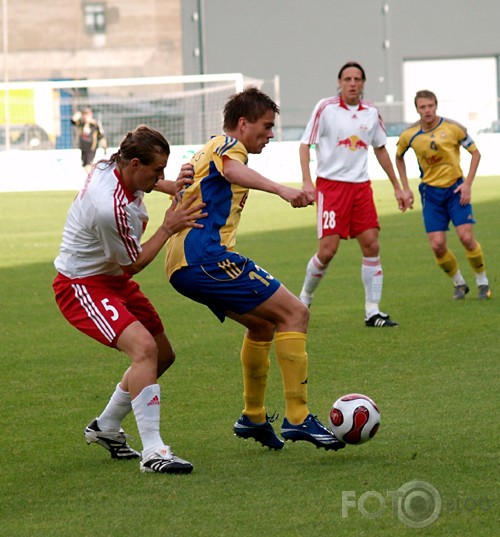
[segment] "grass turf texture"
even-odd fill
[[[326,424],[329,407],[340,394],[358,391],[373,397],[382,411],[382,426],[374,440],[333,454],[302,443],[287,443],[280,453],[233,437],[232,426],[242,410],[242,387],[239,354],[243,328],[228,320],[221,326],[205,307],[189,302],[165,284],[162,255],[137,278],[161,315],[179,358],[162,380],[162,435],[179,455],[195,463],[191,476],[141,475],[137,462],[113,461],[101,447],[84,445],[83,428],[104,406],[128,362],[126,356],[97,344],[69,326],[59,313],[52,297],[53,259],[57,253],[65,216],[74,192],[0,193],[0,223],[3,251],[0,267],[0,382],[2,398],[0,450],[0,536],[43,537],[105,535],[191,537],[358,535],[399,536],[414,531],[424,535],[451,536],[463,535],[490,536],[497,535],[498,405],[498,343],[500,280],[499,191],[497,178],[478,178],[473,192],[477,235],[485,251],[493,300],[478,302],[472,272],[452,230],[449,240],[472,290],[464,302],[452,302],[452,284],[435,265],[421,223],[420,202],[412,213],[398,214],[388,181],[373,183],[381,222],[381,250],[385,279],[382,307],[402,325],[397,329],[365,329],[359,248],[354,240],[343,244],[313,303],[308,341],[310,409]],[[266,268],[295,293],[299,292],[306,264],[316,247],[314,209],[292,209],[274,196],[252,192],[243,215],[237,249]],[[444,504],[439,518],[426,529],[411,530],[394,514],[388,493],[415,479],[428,482],[438,489]],[[279,369],[273,357],[267,396],[267,411],[284,413]],[[166,198],[154,193],[146,197],[153,228],[159,223]],[[355,505],[342,517],[342,491],[352,500],[366,493],[360,511]],[[130,443],[140,450],[140,441],[132,415],[123,425],[136,438]]]

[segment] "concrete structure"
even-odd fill
[[[378,103],[389,103],[381,109],[386,122],[403,122],[405,89],[412,96],[414,88],[404,88],[415,83],[405,80],[404,68],[410,61],[491,58],[488,99],[500,95],[500,41],[498,37],[500,26],[500,0],[420,0],[416,2],[404,0],[182,0],[182,12],[184,73],[242,72],[247,75],[270,80],[278,73],[280,79],[283,126],[302,127],[306,122],[313,106],[318,99],[336,92],[338,68],[347,60],[357,60],[364,66],[367,72],[366,97]],[[492,120],[498,117],[498,101],[489,104],[488,112],[476,109],[475,96],[480,101],[486,98],[479,93],[486,80],[474,72],[470,64],[445,63],[438,77],[434,70],[420,80],[419,88],[435,89],[443,106],[453,91],[460,96],[461,104],[450,108],[449,116],[461,112],[464,106],[469,107],[461,118],[467,125],[489,114]]]
[[[405,70],[423,60],[445,61],[443,69],[429,69],[427,78],[421,80],[421,87],[440,88],[444,80],[460,98],[460,109],[469,110],[473,104],[484,102],[481,93],[486,85],[498,100],[500,44],[498,34],[500,15],[500,0],[421,0],[417,3],[404,0],[143,0],[53,0],[47,3],[28,0],[0,0],[7,9],[7,19],[0,13],[0,33],[3,46],[3,79],[22,80],[134,77],[238,72],[268,81],[264,89],[273,94],[273,76],[279,75],[283,125],[289,134],[298,135],[307,121],[313,105],[320,98],[335,92],[338,68],[347,60],[355,59],[365,66],[368,79],[366,89],[367,97],[380,103],[393,100],[383,110],[386,121],[400,121],[404,114],[403,100],[408,92]],[[77,150],[22,152],[23,168],[18,167],[20,152],[0,153],[1,168],[6,171],[0,181],[0,191],[45,188],[78,188],[84,179]],[[296,142],[272,144],[261,155],[253,156],[252,166],[279,181],[301,181]],[[479,173],[486,175],[498,173],[497,157],[498,135],[486,134],[477,138],[483,157]],[[473,65],[466,62],[488,59],[489,81],[472,73]],[[169,168],[173,170],[194,148],[174,148]],[[370,169],[373,179],[385,176],[371,157]],[[418,174],[413,158],[409,160],[409,174],[414,177]],[[460,71],[446,71],[453,68],[451,60],[462,62]],[[441,108],[448,104],[437,88]],[[390,138],[388,148],[393,155],[395,140]],[[44,181],[38,180],[41,169],[44,173]]]
[[[274,95],[273,78],[279,74],[281,117],[287,139],[295,137],[302,131],[316,100],[335,93],[338,68],[347,60],[355,59],[365,67],[367,74],[366,97],[380,104],[386,124],[408,120],[414,84],[436,90],[440,99],[440,111],[478,129],[498,118],[498,96],[500,92],[500,42],[498,35],[500,16],[500,0],[421,0],[417,3],[404,0],[143,0],[55,0],[48,3],[29,0],[0,0],[7,9],[7,19],[1,14],[0,32],[3,46],[3,80],[24,80],[133,77],[237,72],[266,81],[265,90]],[[421,73],[413,68],[419,60],[440,60],[444,63]],[[477,60],[487,59],[486,72],[477,69]]]
[[[4,49],[4,64],[3,79],[7,76],[10,81],[27,80],[136,77],[178,75],[182,74],[180,0],[56,0],[36,2],[32,0],[2,0],[7,12],[6,21],[1,11],[0,33]],[[7,35],[7,54],[5,54],[5,39]]]

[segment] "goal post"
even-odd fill
[[[220,133],[222,126],[222,111],[227,98],[250,84],[262,87],[264,80],[247,77],[240,73],[154,77],[21,82],[0,83],[0,150],[6,149],[5,132],[10,132],[11,148],[34,149],[28,145],[33,141],[20,139],[27,134],[26,126],[35,126],[45,133],[52,148],[65,149],[75,147],[74,132],[71,123],[71,118],[75,111],[85,107],[92,108],[94,116],[101,124],[110,147],[117,147],[125,134],[143,123],[162,132],[172,145],[203,144],[210,135]]]

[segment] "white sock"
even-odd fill
[[[318,286],[321,280],[325,275],[329,265],[323,265],[317,256],[316,253],[309,261],[307,266],[306,273],[303,285],[302,292],[310,294],[314,293]]]
[[[379,255],[376,257],[363,257],[361,274],[363,283],[365,290],[365,313],[367,319],[376,314],[379,313],[379,306],[381,299],[383,283],[383,273]]]
[[[487,279],[485,271],[476,274],[476,282],[477,286],[484,285],[489,285],[488,279]]]
[[[462,285],[466,285],[465,279],[463,277],[459,269],[457,271],[453,277],[452,278],[454,286]]]
[[[163,448],[164,444],[160,435],[160,388],[158,384],[154,384],[144,388],[139,395],[132,400],[132,406],[143,445],[143,459],[146,458],[157,449]]]
[[[97,424],[100,430],[106,432],[116,431],[120,430],[122,422],[126,415],[128,415],[132,409],[130,394],[121,389],[120,384],[118,384],[105,409],[97,419]]]

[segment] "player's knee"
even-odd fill
[[[432,241],[431,243],[431,247],[434,254],[436,258],[441,258],[445,255],[447,251],[447,247],[446,242],[436,241]]]
[[[296,304],[295,302],[293,308],[289,313],[286,318],[285,322],[288,326],[287,330],[301,332],[306,332],[308,326],[310,315],[310,311],[308,307],[300,301],[298,299]]]
[[[158,361],[158,347],[153,337],[147,331],[140,335],[137,335],[133,348],[129,349],[128,353],[133,363],[137,365],[145,365],[156,368]]]
[[[297,305],[297,311],[302,321],[308,324],[310,315],[310,311],[308,307],[300,301],[299,302],[301,303]]]
[[[463,245],[468,251],[472,251],[477,247],[477,243],[474,237],[472,232],[467,232],[465,233],[464,233],[459,236],[460,240]]]
[[[370,242],[364,245],[363,249],[362,247],[363,255],[366,257],[378,257],[380,250],[378,239],[375,239]]]
[[[337,248],[329,247],[323,247],[318,251],[317,256],[318,259],[324,267],[328,266],[330,262],[331,262],[337,251]]]
[[[158,356],[157,374],[158,378],[168,369],[172,366],[175,361],[176,357],[175,353],[173,350]]]

